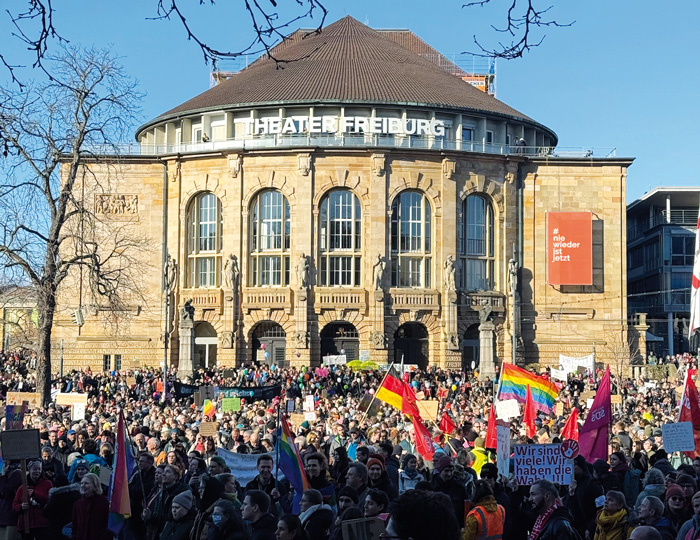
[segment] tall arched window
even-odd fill
[[[320,253],[319,264],[319,285],[324,286],[360,286],[361,282],[361,209],[359,200],[350,190],[334,190],[324,197],[320,206],[320,218],[319,229],[320,233],[319,246]]]
[[[468,290],[492,290],[494,286],[494,213],[490,202],[484,197],[480,195],[470,195],[462,202],[462,224],[460,228],[461,281],[461,286]]]
[[[414,191],[405,191],[395,198],[392,204],[391,233],[391,263],[392,286],[397,287],[418,287],[429,288],[431,284],[431,209],[428,199],[421,193]]]
[[[221,204],[218,198],[212,192],[204,192],[197,195],[190,204],[187,213],[187,245],[188,249],[187,274],[186,278],[187,286],[191,288],[211,288],[220,286],[222,241],[222,227]]]
[[[257,195],[252,205],[250,216],[250,252],[251,256],[250,265],[251,269],[250,274],[252,286],[285,286],[289,284],[290,261],[289,255],[290,245],[290,209],[288,201],[279,191],[267,190]]]

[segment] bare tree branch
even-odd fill
[[[491,26],[496,32],[508,34],[511,38],[510,42],[499,42],[498,48],[485,47],[477,37],[473,37],[475,45],[479,48],[479,52],[470,54],[481,56],[509,59],[519,58],[532,49],[541,45],[546,35],[533,37],[534,30],[549,27],[567,27],[572,25],[576,22],[561,23],[553,19],[546,19],[545,16],[554,5],[541,6],[538,0],[511,0],[511,3],[505,14],[505,26],[501,27],[495,25]],[[462,8],[483,7],[493,2],[493,0],[480,0],[463,4]]]

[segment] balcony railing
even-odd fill
[[[366,308],[366,291],[363,289],[350,289],[346,290],[333,288],[315,288],[314,293],[314,310],[318,313],[324,310],[343,309],[357,310],[364,312]]]
[[[670,214],[665,210],[652,216],[639,225],[629,228],[627,233],[627,237],[628,242],[637,239],[650,229],[659,225],[667,224],[696,227],[698,217],[698,210],[690,209],[679,209],[675,210],[671,210]]]
[[[407,290],[398,288],[394,288],[390,290],[392,307],[394,311],[401,310],[415,311],[424,310],[435,310],[440,308],[440,295],[438,291],[434,290]]]
[[[189,154],[243,150],[256,150],[261,149],[307,147],[352,148],[394,148],[428,150],[454,150],[481,153],[507,155],[524,155],[534,157],[570,158],[585,157],[615,157],[615,148],[556,147],[546,146],[520,146],[448,139],[444,137],[396,136],[369,134],[365,136],[306,135],[262,135],[241,139],[232,139],[194,143],[166,144],[143,144],[133,143],[121,145],[102,145],[85,148],[86,152],[98,155],[153,156],[180,154]]]
[[[243,294],[243,306],[249,313],[251,309],[282,309],[287,312],[291,312],[292,306],[292,294],[290,288],[257,288],[253,287],[244,289]]]

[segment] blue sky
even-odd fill
[[[636,158],[629,171],[627,197],[629,203],[656,186],[700,185],[700,174],[694,165],[700,138],[700,118],[700,61],[696,54],[697,22],[700,18],[700,1],[681,0],[668,6],[647,0],[591,0],[584,2],[553,0],[552,16],[561,22],[577,21],[572,27],[548,29],[544,43],[521,59],[498,62],[498,98],[556,131],[560,147],[585,147],[616,148],[617,156]],[[209,71],[196,44],[185,39],[184,30],[175,22],[146,20],[155,14],[155,0],[122,0],[118,2],[74,0],[57,3],[56,22],[59,31],[74,44],[111,46],[131,75],[138,79],[146,96],[143,102],[143,121],[150,119],[208,88]],[[388,0],[340,2],[327,0],[328,24],[348,14],[376,28],[409,28],[442,53],[449,55],[475,50],[472,35],[492,44],[502,37],[490,28],[491,24],[501,25],[503,17],[497,6],[462,8],[460,0],[427,2]],[[252,31],[243,11],[240,2],[220,0],[216,6],[197,6],[198,2],[187,1],[187,15],[195,30],[217,48],[239,50],[252,39]],[[3,51],[18,62],[25,61],[20,43],[7,37],[9,29],[4,11],[0,17]],[[1,71],[0,80],[7,82],[7,72]],[[24,5],[24,0],[16,0],[10,4]]]

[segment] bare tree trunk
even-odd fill
[[[51,382],[52,378],[51,357],[51,336],[56,304],[56,300],[55,291],[41,291],[38,300],[39,313],[40,313],[38,333],[37,370],[37,391],[41,396],[41,400],[44,407],[48,406],[51,401]]]

